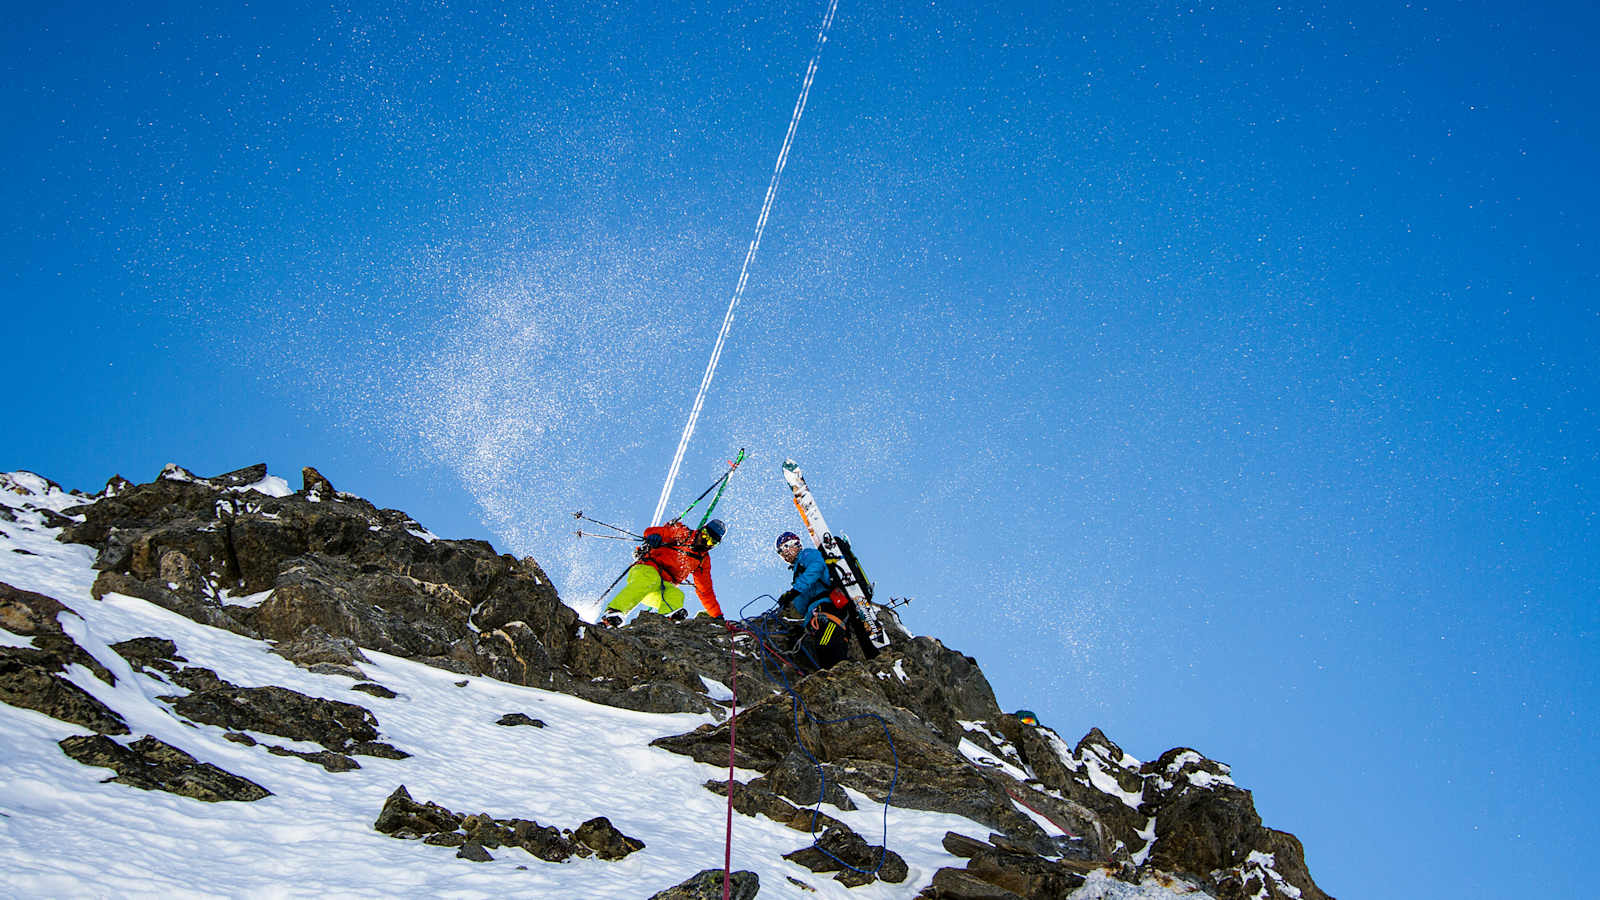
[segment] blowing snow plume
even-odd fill
[[[439,326],[437,348],[411,365],[398,404],[400,418],[430,461],[456,474],[484,512],[485,523],[514,553],[537,553],[573,584],[599,579],[600,570],[612,564],[608,547],[594,547],[572,540],[567,522],[559,514],[616,494],[617,461],[641,445],[636,423],[641,385],[658,379],[659,346],[680,336],[666,284],[681,273],[672,265],[647,266],[621,254],[590,246],[560,254],[529,255],[464,280],[456,310]]]

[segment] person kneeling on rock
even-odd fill
[[[629,568],[624,586],[608,604],[604,621],[612,626],[621,624],[622,616],[639,604],[676,619],[685,619],[683,591],[677,586],[692,578],[696,595],[705,611],[713,618],[721,618],[722,612],[714,592],[708,551],[720,542],[727,529],[721,519],[712,519],[699,529],[692,529],[678,521],[646,529],[639,561]]]
[[[848,654],[848,633],[859,626],[853,604],[833,587],[827,564],[820,549],[803,548],[799,536],[792,532],[784,532],[776,539],[776,550],[793,571],[792,587],[778,597],[780,610],[786,607],[798,614],[804,624],[805,631],[798,651],[803,660],[818,669],[831,668]]]

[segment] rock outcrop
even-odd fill
[[[507,846],[520,848],[539,859],[549,862],[562,862],[576,855],[614,862],[644,848],[644,842],[619,832],[606,817],[597,817],[584,822],[575,829],[565,830],[520,818],[498,819],[486,814],[460,814],[432,802],[418,803],[401,784],[387,799],[373,826],[378,832],[402,839],[419,839],[425,844],[461,848],[457,855],[475,861],[488,861],[494,858],[487,851]]]
[[[255,783],[208,763],[198,761],[191,755],[158,739],[147,735],[125,746],[102,734],[70,737],[62,740],[60,745],[66,754],[85,765],[112,769],[118,774],[105,780],[148,790],[160,790],[209,802],[260,800],[271,793]]]

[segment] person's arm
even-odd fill
[[[829,575],[825,561],[820,551],[809,549],[802,552],[796,559],[796,570],[792,584],[792,588],[797,594],[801,601],[808,605],[819,596],[827,596],[829,584]]]
[[[709,557],[704,557],[693,573],[693,583],[696,595],[705,611],[713,617],[722,617],[722,611],[715,595],[711,574]]]

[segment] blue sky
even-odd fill
[[[1232,6],[924,3],[868,8],[841,4],[767,230],[673,501],[686,503],[740,446],[752,454],[721,508],[733,530],[716,563],[725,607],[784,585],[771,536],[797,523],[778,472],[786,455],[801,461],[833,525],[849,533],[883,594],[914,597],[907,624],[978,657],[1006,707],[1030,707],[1070,739],[1097,725],[1141,759],[1182,744],[1232,764],[1269,824],[1301,836],[1318,883],[1336,896],[1576,896],[1585,876],[1572,862],[1597,823],[1595,699],[1600,320],[1597,233],[1596,15],[1585,6],[1465,3]],[[571,537],[573,509],[640,527],[654,504],[733,287],[824,11],[823,3],[722,3],[663,10],[647,4],[64,5],[17,8],[0,40],[1,109],[0,274],[9,330],[0,365],[10,394],[0,462],[94,491],[113,473],[147,481],[169,460],[211,475],[263,460],[294,483],[303,464],[450,537],[480,537],[540,560],[577,603],[620,569],[619,545]]]

